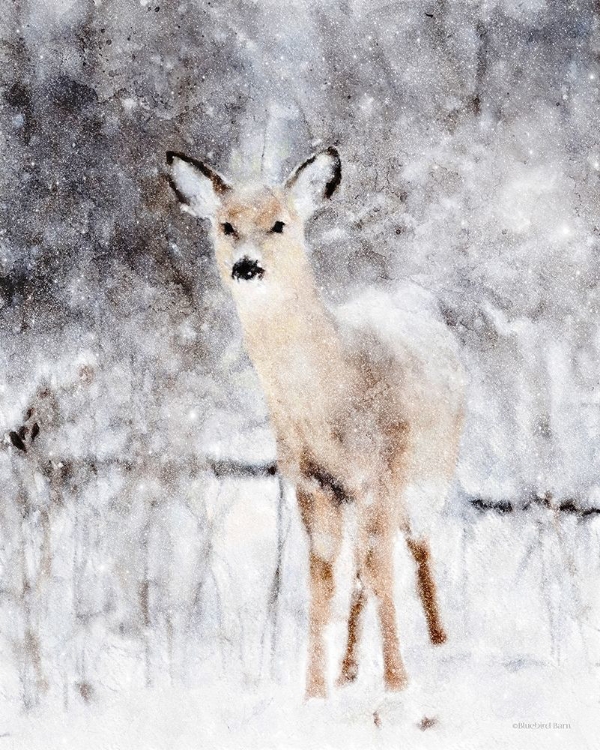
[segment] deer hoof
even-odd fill
[[[305,694],[305,699],[307,700],[315,698],[320,698],[322,699],[327,697],[327,690],[325,682],[323,679],[311,679],[308,683]]]
[[[340,674],[336,683],[338,687],[342,687],[355,681],[358,675],[358,664],[355,662],[350,662],[348,663],[344,662],[342,666]]]
[[[408,678],[404,669],[396,669],[392,670],[386,671],[385,676],[385,687],[387,691],[394,692],[399,692],[405,689],[408,684]]]
[[[447,637],[446,633],[442,628],[434,630],[430,633],[430,640],[433,645],[442,645],[447,641]]]

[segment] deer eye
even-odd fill
[[[232,224],[228,222],[224,222],[221,226],[222,226],[223,233],[226,235],[235,235],[236,231]]]
[[[270,232],[275,233],[282,233],[285,225],[284,222],[280,221],[276,221],[272,227],[270,231]]]

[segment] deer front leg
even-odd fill
[[[299,489],[297,495],[302,518],[309,537],[309,579],[310,593],[309,616],[309,647],[306,697],[325,697],[327,692],[326,681],[326,655],[324,638],[325,630],[330,618],[330,608],[335,589],[334,576],[334,565],[340,548],[342,535],[341,512],[338,504],[322,491],[307,492]]]
[[[417,587],[426,618],[430,640],[435,645],[443,644],[447,639],[447,637],[440,618],[436,587],[431,568],[431,559],[429,546],[426,540],[417,541],[412,539],[407,539],[408,546],[417,566]]]
[[[378,518],[364,529],[366,533],[363,542],[361,573],[368,587],[372,592],[375,599],[383,646],[384,680],[386,689],[393,691],[400,691],[407,685],[408,679],[400,652],[394,597],[393,544],[392,526],[383,519]]]
[[[342,686],[355,680],[358,674],[358,647],[361,633],[362,613],[367,598],[365,588],[359,576],[357,574],[354,588],[352,592],[348,622],[348,633],[347,644],[344,658],[342,663],[340,675],[337,682],[338,686]]]

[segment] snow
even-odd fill
[[[166,641],[157,624],[147,636],[150,657],[127,636],[103,643],[94,657],[95,690],[91,704],[59,694],[25,714],[8,701],[3,704],[0,720],[12,747],[171,748],[190,748],[205,744],[226,748],[394,747],[402,743],[438,747],[594,748],[599,727],[596,663],[600,655],[599,608],[594,583],[599,573],[597,559],[588,567],[600,540],[598,521],[551,520],[551,511],[534,509],[519,516],[502,516],[495,513],[445,514],[432,540],[450,640],[436,649],[427,642],[423,616],[418,604],[407,550],[399,543],[396,556],[398,614],[404,657],[412,683],[401,695],[385,694],[374,612],[368,609],[359,678],[352,687],[334,690],[327,701],[303,702],[306,637],[305,588],[297,571],[306,545],[295,520],[287,540],[278,635],[272,657],[264,645],[264,614],[274,562],[265,551],[274,551],[273,479],[252,490],[229,488],[217,509],[206,506],[215,534],[212,599],[218,594],[218,626],[212,635],[222,640],[221,656],[199,649],[197,635],[187,633],[187,644]],[[176,621],[199,574],[192,549],[172,547],[173,563],[179,573],[168,594]],[[344,547],[339,566],[340,588],[329,633],[331,678],[339,661],[344,612],[348,604],[349,547]],[[517,723],[565,725],[569,728],[514,728]],[[211,616],[202,619],[205,639],[216,625]],[[187,529],[180,512],[173,519],[182,535]],[[430,729],[420,727],[424,717],[435,721]],[[153,686],[148,688],[145,669],[151,672]]]
[[[0,436],[20,428],[32,406],[41,414],[41,433],[25,454],[5,438],[0,450],[0,742],[11,748],[361,747],[594,748],[598,732],[599,596],[598,515],[600,499],[598,267],[599,166],[598,120],[600,27],[596,0],[567,3],[514,0],[397,2],[292,0],[76,3],[66,0],[6,3],[0,25]],[[315,149],[335,143],[342,155],[342,190],[308,228],[312,264],[323,296],[332,307],[399,293],[408,280],[434,299],[457,342],[468,376],[468,414],[456,485],[432,542],[450,642],[437,650],[428,646],[407,551],[398,543],[396,596],[402,647],[412,685],[400,696],[384,695],[373,611],[369,611],[359,681],[323,703],[302,701],[306,643],[306,546],[292,497],[266,469],[276,455],[264,399],[242,344],[232,302],[221,288],[205,225],[178,210],[165,178],[165,152],[174,149],[205,160],[229,180],[278,182]],[[349,585],[341,588],[330,635],[333,680]],[[569,723],[570,729],[512,728],[520,723]],[[239,476],[239,465],[249,465],[256,476]],[[430,728],[418,728],[424,717],[437,719]],[[347,577],[348,548],[339,574]]]

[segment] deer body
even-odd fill
[[[396,691],[407,683],[399,648],[393,592],[393,547],[398,528],[403,532],[417,566],[417,581],[432,643],[442,643],[446,638],[439,613],[426,536],[428,511],[443,502],[455,468],[462,425],[462,373],[453,345],[442,323],[434,319],[424,326],[418,314],[396,312],[378,292],[367,293],[360,305],[343,307],[335,316],[321,301],[304,244],[304,223],[337,186],[341,175],[338,153],[333,149],[317,154],[296,170],[282,189],[233,190],[207,166],[173,153],[168,156],[172,180],[186,211],[211,220],[217,261],[224,284],[231,290],[243,329],[245,346],[264,389],[276,437],[279,470],[295,486],[300,513],[309,537],[310,584],[308,697],[326,694],[324,635],[334,590],[334,564],[342,542],[344,508],[353,504],[358,520],[354,554],[356,576],[348,622],[348,637],[339,684],[356,678],[361,616],[368,593],[375,597],[382,638],[386,687]],[[388,319],[389,341],[382,341],[378,317]],[[416,344],[410,335],[413,323],[422,337]]]

